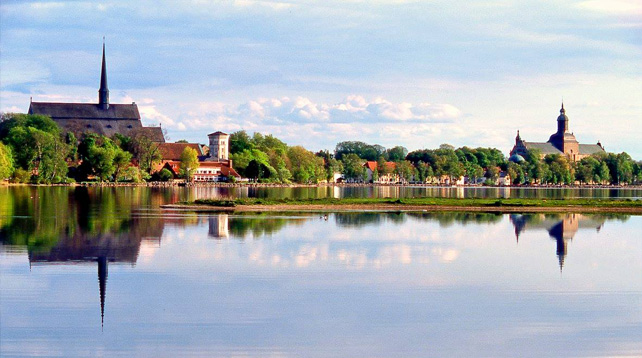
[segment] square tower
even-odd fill
[[[208,135],[209,141],[209,160],[220,161],[225,161],[229,160],[229,135],[222,132],[218,131]]]

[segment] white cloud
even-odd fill
[[[588,1],[583,1],[576,5],[579,7],[594,11],[611,14],[636,16],[637,15],[642,15],[642,3],[638,0],[590,0]]]

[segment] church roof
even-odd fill
[[[525,147],[530,150],[531,149],[536,149],[540,151],[542,155],[555,154],[563,154],[562,152],[550,143],[548,142],[542,143],[544,142],[524,142]]]
[[[579,144],[579,150],[580,154],[585,154],[590,155],[598,153],[603,153],[605,152],[603,148],[599,145],[595,144]]]
[[[138,129],[137,128],[137,132],[148,138],[150,140],[154,142],[159,142],[164,143],[165,141],[164,135],[161,127],[142,127]]]
[[[36,102],[31,102],[29,113],[49,116],[53,119],[84,119],[107,120],[111,119],[116,120],[140,120],[140,115],[136,103],[128,104],[110,104],[108,109],[101,109],[99,104],[87,103],[58,103]]]

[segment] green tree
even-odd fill
[[[546,182],[556,184],[571,184],[574,182],[575,178],[573,166],[571,165],[570,161],[567,157],[562,155],[557,154],[549,155],[544,158],[544,162],[547,164],[549,169],[548,174],[545,178]]]
[[[114,159],[114,168],[115,166],[114,174],[114,178],[118,179],[121,172],[131,165],[132,154],[119,148],[114,148],[115,152]]]
[[[229,150],[230,154],[234,154],[243,152],[247,150],[255,149],[251,139],[245,130],[235,132],[230,135],[229,144]]]
[[[294,180],[300,183],[315,183],[326,178],[323,159],[317,156],[313,153],[300,146],[295,146],[288,149],[287,155],[290,161],[291,165],[290,171]]]
[[[351,154],[344,155],[341,161],[343,166],[343,172],[345,179],[357,181],[363,179],[363,160],[353,153],[349,153]]]
[[[394,170],[395,174],[397,174],[402,181],[407,182],[411,181],[415,175],[416,171],[414,167],[411,162],[407,161],[403,161],[397,162]]]
[[[160,181],[166,182],[169,181],[173,179],[173,175],[171,171],[166,168],[163,168],[158,174]]]
[[[405,160],[407,153],[408,155],[408,151],[405,147],[401,146],[396,146],[392,148],[387,150],[386,149],[385,156],[386,160],[395,162],[399,162]]]
[[[14,171],[13,157],[11,152],[11,148],[0,141],[0,181],[6,179],[10,178]]]
[[[189,147],[185,147],[180,157],[180,175],[187,181],[191,182],[193,178],[193,175],[198,168],[199,167],[198,154],[195,149]]]

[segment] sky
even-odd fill
[[[291,145],[301,145],[311,150],[333,149],[339,141],[354,140],[391,147],[401,145],[411,150],[437,147],[444,142],[456,146],[496,147],[507,153],[513,146],[517,129],[524,140],[545,142],[556,129],[556,119],[563,100],[570,126],[580,143],[594,144],[599,140],[609,152],[627,152],[636,159],[642,159],[642,4],[639,0],[591,0],[569,1],[515,0],[480,1],[436,0],[216,1],[193,0],[177,1],[28,1],[2,0],[0,7],[0,112],[27,112],[30,101],[57,102],[97,102],[102,44],[105,36],[109,90],[111,103],[138,103],[144,125],[163,125],[171,141],[207,142],[206,134],[216,131],[272,134]]]

